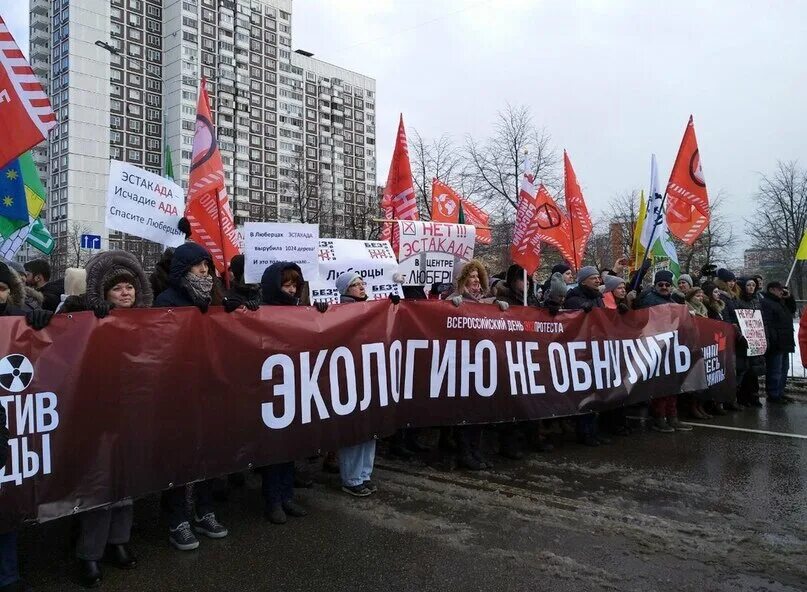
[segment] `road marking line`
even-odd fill
[[[680,422],[686,425],[701,427],[743,432],[767,435],[786,437],[801,439],[807,439],[807,435],[787,433],[769,431],[735,427],[733,426],[727,426],[712,424],[706,424],[690,422]]]

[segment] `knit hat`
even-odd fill
[[[614,291],[616,289],[621,285],[625,284],[625,280],[621,277],[608,274],[604,278],[605,293],[609,293]]]
[[[544,296],[545,300],[560,303],[563,301],[567,292],[568,288],[563,278],[562,272],[554,272],[551,276],[548,289]]]
[[[666,282],[672,284],[673,280],[673,275],[671,271],[665,270],[661,270],[656,273],[654,279],[654,286],[661,282]]]
[[[570,266],[567,265],[563,263],[559,263],[552,267],[551,274],[558,273],[562,275],[567,272],[571,270]]]
[[[727,269],[722,268],[717,271],[717,278],[724,282],[732,281],[736,281],[736,277],[734,273]]]
[[[2,283],[9,287],[13,286],[12,285],[12,271],[9,266],[4,263],[0,262],[0,283]]]
[[[600,275],[596,267],[592,266],[584,266],[578,271],[577,276],[577,283],[579,284],[581,283],[591,276]]]
[[[64,285],[65,283],[64,294],[70,296],[80,296],[86,292],[86,270],[79,268],[71,268],[73,267],[65,269]]]
[[[692,277],[688,274],[680,274],[678,280],[680,281],[678,282],[683,281],[687,282],[690,287],[695,287],[695,283],[693,281]]]
[[[361,279],[361,275],[356,272],[352,272],[348,271],[341,274],[337,277],[336,282],[336,286],[341,296],[342,295],[347,295],[348,289],[357,279]]]

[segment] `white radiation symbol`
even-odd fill
[[[16,393],[22,391],[28,387],[33,378],[34,372],[32,364],[24,355],[18,354],[10,354],[0,360],[0,386],[5,390]]]

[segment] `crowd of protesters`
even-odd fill
[[[736,363],[737,397],[727,404],[711,400],[708,391],[657,397],[650,402],[651,430],[667,434],[693,430],[678,418],[683,414],[698,421],[760,405],[760,377],[764,376],[768,405],[782,405],[791,400],[784,394],[790,356],[795,350],[793,319],[796,312],[795,300],[781,283],[773,281],[764,286],[760,277],[737,277],[729,270],[705,266],[697,279],[683,273],[675,282],[672,273],[663,269],[646,279],[647,265],[626,279],[622,261],[607,270],[585,265],[575,272],[566,264],[557,264],[546,279],[536,273],[528,279],[518,264],[492,276],[484,264],[474,259],[458,271],[454,284],[404,288],[405,298],[446,300],[446,305],[460,307],[467,302],[495,305],[504,311],[513,306],[538,306],[554,316],[565,310],[615,309],[621,313],[672,303],[686,306],[690,314],[737,325]],[[48,263],[39,259],[23,265],[0,263],[0,316],[23,316],[36,331],[47,327],[53,315],[89,310],[102,319],[115,309],[153,307],[196,307],[205,313],[210,306],[223,306],[228,313],[244,307],[253,311],[262,306],[308,306],[307,284],[300,268],[292,263],[275,263],[266,269],[259,285],[245,283],[243,256],[236,257],[231,264],[228,291],[217,274],[209,253],[196,243],[188,242],[166,252],[149,277],[135,256],[123,251],[102,252],[92,257],[84,269],[68,268],[63,279],[52,280]],[[564,433],[574,434],[580,444],[590,446],[610,444],[613,437],[631,434],[630,409],[621,408],[600,413],[589,413],[570,419],[554,419],[489,426],[441,427],[437,452],[452,465],[468,470],[489,470],[494,464],[482,455],[482,432],[488,428],[498,436],[498,454],[511,459],[524,458],[525,450],[550,452]],[[137,562],[128,545],[132,525],[133,501],[129,499],[79,514],[75,549],[81,584],[90,588],[102,584],[102,561],[122,569],[135,569]],[[215,540],[228,536],[228,529],[218,520],[214,508],[214,482],[210,480],[170,489],[162,493],[162,507],[167,517],[170,545],[183,552],[199,547],[198,534]],[[277,525],[306,515],[306,510],[294,500],[294,486],[310,485],[310,480],[295,474],[295,464],[291,461],[257,469],[261,477],[266,520]],[[372,478],[377,443],[373,439],[343,448],[325,457],[325,469],[339,472],[342,492],[357,497],[371,496],[378,489]],[[741,335],[736,310],[760,309],[769,346],[764,356],[748,356],[748,343]],[[0,590],[27,590],[17,571],[16,532],[0,533]],[[415,430],[402,430],[387,441],[389,454],[406,459],[429,451]],[[361,275],[348,271],[335,280],[343,303],[362,302],[368,297]],[[0,464],[6,461],[8,433],[4,408],[0,404]],[[323,314],[329,306],[317,302],[316,307]],[[239,483],[239,475],[230,475],[231,483]]]

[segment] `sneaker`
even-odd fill
[[[365,484],[361,484],[353,486],[342,485],[342,491],[356,497],[367,497],[373,493],[363,485]]]
[[[202,517],[201,519],[197,518],[194,521],[193,527],[195,531],[208,537],[215,539],[227,537],[228,533],[228,529],[218,522],[214,513],[213,512],[209,512]]]
[[[676,430],[668,424],[666,418],[661,417],[653,420],[650,427],[652,430],[663,433],[672,433]]]
[[[362,485],[372,493],[373,493],[377,492],[378,488],[375,483],[369,480],[366,480]]]
[[[197,549],[199,547],[199,543],[190,526],[188,521],[183,522],[174,529],[169,529],[169,541],[177,550],[186,551]]]
[[[684,432],[692,431],[693,427],[683,424],[675,415],[674,417],[669,418],[668,423],[669,427],[676,431],[686,431]]]
[[[286,515],[298,518],[303,517],[307,515],[307,511],[303,507],[291,500],[288,500],[282,503],[282,508]]]

